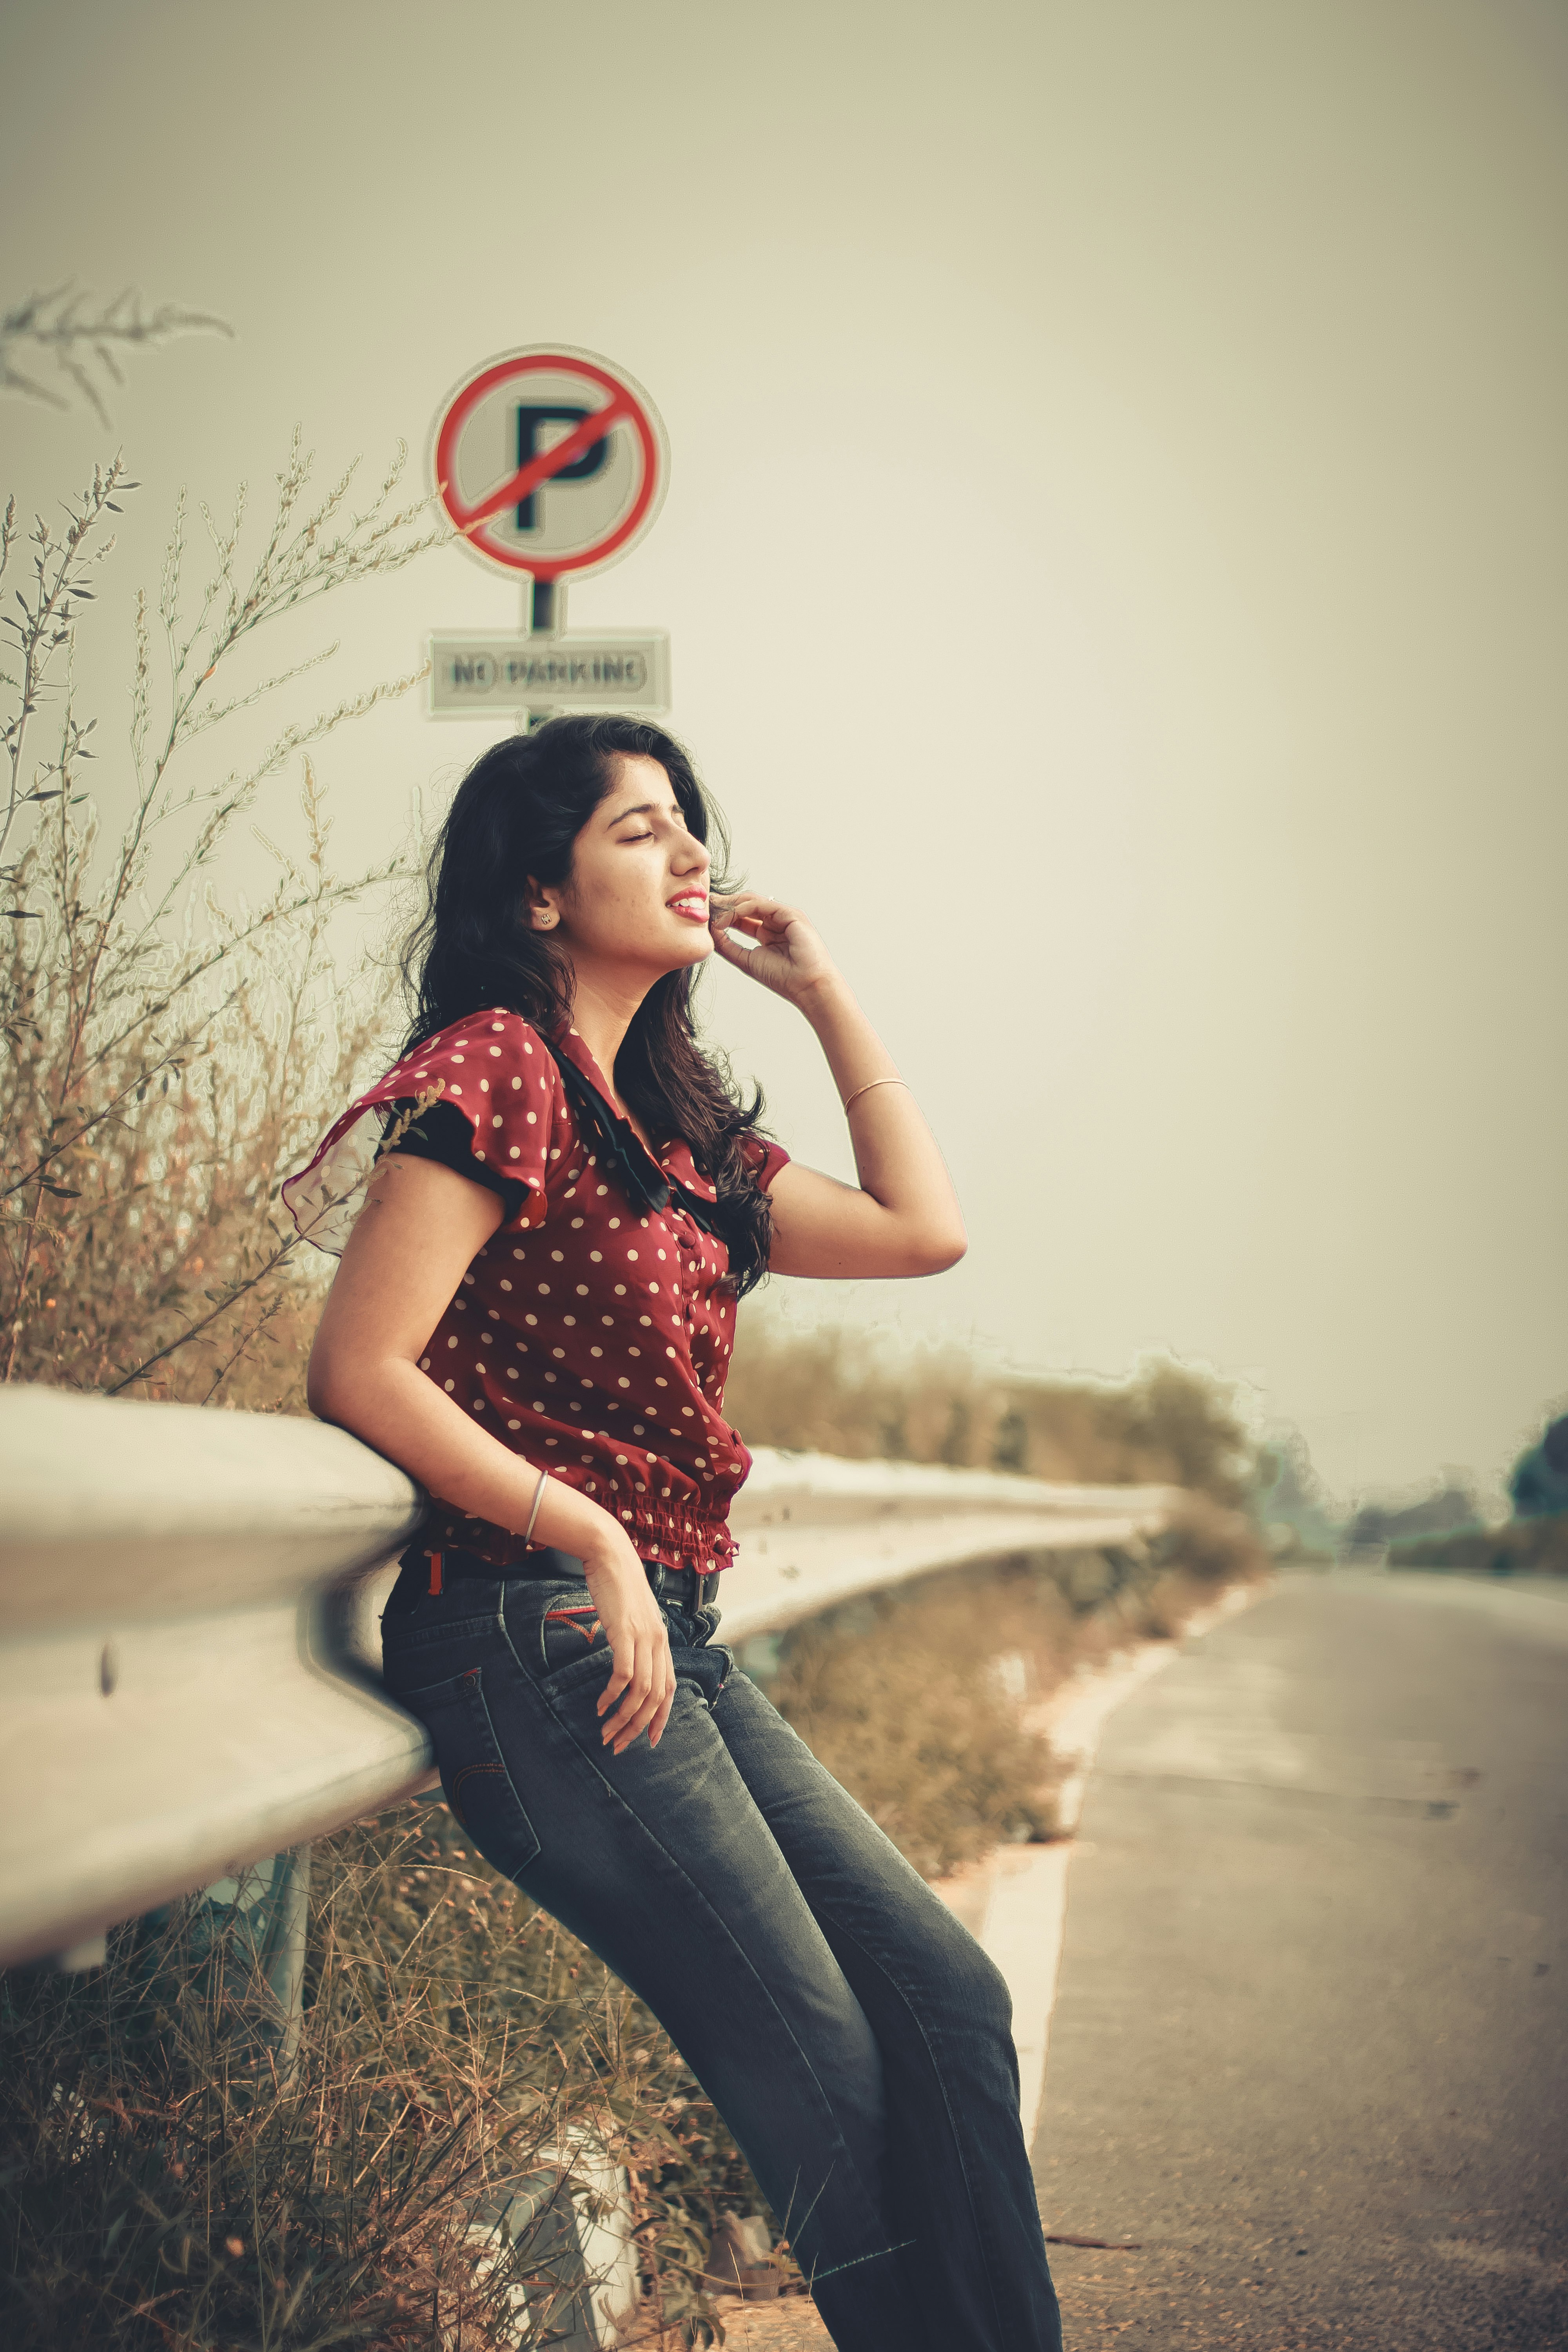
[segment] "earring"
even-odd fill
[[[554,910],[546,908],[538,911],[535,918],[536,927],[546,929],[552,927],[557,919]]]

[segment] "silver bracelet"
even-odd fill
[[[531,1541],[548,1475],[548,1468],[541,1469],[526,1528],[522,1538],[525,1546]]]

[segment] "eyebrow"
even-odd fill
[[[645,803],[623,810],[607,821],[610,828],[629,817],[661,813],[681,814],[678,803],[673,811],[666,810],[661,812],[658,803]]]

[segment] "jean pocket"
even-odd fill
[[[610,1645],[595,1606],[591,1601],[581,1604],[563,1601],[541,1612],[537,1631],[540,1675],[548,1677],[597,1652],[609,1658]]]
[[[433,1740],[444,1796],[452,1813],[484,1857],[507,1876],[514,1878],[541,1853],[541,1842],[515,1789],[497,1739],[483,1688],[482,1671],[477,1664],[442,1682],[398,1694],[399,1702],[426,1725]]]

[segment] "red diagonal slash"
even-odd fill
[[[617,393],[605,406],[588,416],[562,441],[532,459],[471,509],[462,507],[453,483],[439,485],[445,503],[460,530],[472,531],[504,508],[521,504],[553,475],[603,439],[619,420],[633,414],[630,401]]]

